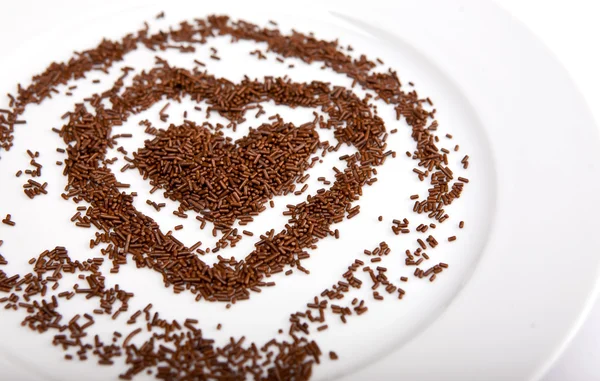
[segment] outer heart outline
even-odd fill
[[[203,73],[192,73],[183,69],[173,68],[161,60],[158,66],[146,73],[138,74],[120,96],[116,95],[122,83],[117,83],[110,96],[113,109],[105,109],[100,96],[91,102],[96,114],[90,114],[83,105],[78,105],[63,129],[63,136],[66,143],[76,142],[68,148],[65,172],[69,174],[71,184],[80,173],[78,168],[96,166],[91,179],[76,196],[90,202],[89,215],[98,217],[100,226],[110,238],[113,245],[110,249],[115,266],[126,261],[126,255],[131,254],[139,267],[150,267],[162,273],[166,285],[185,286],[207,299],[224,301],[248,299],[249,291],[268,284],[262,281],[264,275],[280,271],[287,265],[294,263],[297,268],[306,271],[299,262],[308,255],[304,250],[311,247],[320,239],[333,234],[329,226],[359,212],[350,205],[362,195],[362,186],[372,184],[373,166],[382,164],[388,155],[383,153],[385,128],[383,120],[372,113],[367,100],[362,100],[350,91],[340,87],[331,89],[326,83],[314,82],[306,85],[267,77],[264,82],[244,80],[238,85]],[[133,207],[132,196],[118,191],[124,185],[118,183],[108,166],[99,167],[108,147],[100,139],[111,134],[112,126],[122,124],[128,115],[143,112],[165,95],[170,99],[179,100],[184,92],[197,101],[206,100],[214,109],[234,122],[243,118],[243,106],[270,100],[293,107],[318,107],[330,117],[329,122],[320,124],[322,128],[333,128],[339,146],[344,143],[356,146],[358,153],[343,158],[347,166],[344,171],[337,170],[336,179],[329,190],[313,196],[285,212],[290,218],[284,229],[275,234],[273,229],[255,244],[255,249],[243,260],[233,263],[222,261],[210,268],[172,235],[163,234],[156,223]],[[147,231],[145,241],[128,242],[133,232],[141,226]],[[108,208],[93,197],[96,192],[103,193],[103,198],[112,193],[112,205]],[[173,267],[168,264],[173,258],[181,259],[186,265]],[[118,113],[126,117],[113,122],[110,116]],[[120,217],[110,216],[112,210],[120,210]],[[223,101],[223,96],[231,101]]]

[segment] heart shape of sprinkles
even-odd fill
[[[137,168],[145,179],[150,178],[151,185],[165,190],[164,196],[181,204],[179,214],[191,210],[204,216],[199,220],[212,222],[217,230],[228,232],[237,219],[245,224],[267,208],[263,205],[273,197],[293,192],[304,173],[315,161],[309,161],[310,155],[316,152],[319,143],[319,136],[315,130],[315,121],[297,127],[278,118],[274,123],[261,125],[256,129],[251,128],[248,135],[234,142],[220,131],[212,132],[212,126],[199,126],[189,120],[180,126],[171,125],[167,130],[160,130],[154,139],[146,141],[144,147],[135,152],[128,168]]]
[[[97,235],[94,245],[103,242],[112,243],[105,252],[113,261],[114,271],[132,255],[138,267],[149,267],[161,273],[166,286],[174,285],[176,292],[186,289],[210,301],[234,302],[250,298],[249,290],[260,291],[260,287],[273,286],[274,282],[264,282],[263,278],[292,265],[305,272],[300,261],[310,256],[305,249],[313,248],[320,239],[336,234],[330,226],[358,213],[359,207],[350,205],[362,195],[362,187],[373,183],[373,167],[382,164],[392,151],[384,152],[384,121],[374,114],[366,99],[360,99],[352,91],[320,82],[307,84],[269,78],[262,81],[245,79],[239,84],[204,73],[170,67],[165,61],[159,61],[158,66],[148,72],[136,75],[131,85],[119,95],[119,84],[104,96],[111,98],[112,109],[106,109],[100,98],[90,101],[96,113],[89,113],[84,105],[78,105],[60,132],[66,143],[76,142],[68,148],[65,172],[69,178],[69,194],[90,204],[86,214],[92,224],[102,227],[107,233]],[[164,234],[153,220],[136,209],[132,204],[133,196],[120,192],[127,184],[118,183],[113,173],[103,162],[110,144],[113,126],[121,125],[129,116],[146,110],[165,96],[178,101],[185,93],[197,102],[204,100],[236,127],[246,111],[265,101],[296,107],[317,108],[329,116],[327,120],[318,119],[298,127],[279,121],[252,131],[235,145],[191,123],[161,131],[129,160],[128,168],[136,168],[157,187],[164,187],[166,196],[180,202],[180,209],[204,213],[202,218],[214,222],[217,229],[226,229],[220,243],[222,248],[229,238],[237,239],[231,226],[234,221],[259,213],[267,199],[291,190],[296,180],[310,164],[307,159],[319,143],[315,127],[333,129],[337,145],[329,148],[336,150],[343,144],[355,145],[357,153],[340,158],[347,164],[343,171],[336,169],[336,178],[329,189],[310,196],[299,205],[290,205],[284,215],[290,217],[284,229],[276,233],[274,229],[261,236],[253,251],[242,260],[220,258],[218,263],[210,267],[192,252],[196,247],[188,248],[170,234]]]

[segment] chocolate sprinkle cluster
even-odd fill
[[[78,207],[72,221],[82,228],[96,228],[89,247],[105,244],[100,257],[81,262],[71,260],[63,246],[46,251],[30,261],[34,271],[24,276],[0,273],[0,291],[10,295],[0,299],[6,308],[28,312],[22,324],[41,333],[54,330],[53,344],[85,360],[93,354],[101,365],[112,365],[114,357],[124,357],[129,369],[120,378],[129,379],[143,371],[154,372],[158,380],[212,379],[307,380],[322,354],[316,342],[308,338],[312,324],[318,324],[317,331],[327,330],[326,311],[338,316],[345,324],[349,316],[360,315],[368,310],[364,300],[354,299],[347,307],[338,304],[352,288],[360,288],[363,282],[354,275],[360,269],[371,277],[374,301],[384,300],[377,287],[401,299],[406,292],[386,276],[386,267],[372,269],[356,258],[337,283],[307,304],[307,309],[291,314],[287,340],[273,339],[261,346],[232,338],[228,345],[216,348],[212,339],[204,337],[196,319],[168,322],[152,311],[152,306],[129,315],[127,325],[142,325],[125,335],[117,331],[109,342],[87,336],[86,328],[94,325],[94,315],[110,314],[114,320],[128,312],[128,302],[134,295],[116,286],[108,287],[99,267],[107,257],[112,263],[111,274],[129,261],[161,273],[165,285],[177,293],[186,291],[195,294],[195,299],[232,304],[275,284],[266,279],[279,271],[291,276],[293,268],[309,273],[301,263],[322,238],[340,236],[333,225],[359,214],[363,186],[375,183],[376,167],[397,154],[387,148],[385,123],[377,114],[370,94],[361,99],[352,90],[322,82],[298,83],[286,78],[245,79],[237,83],[199,71],[173,67],[159,58],[152,70],[135,74],[131,85],[124,88],[124,79],[134,70],[128,67],[110,89],[86,99],[63,115],[64,125],[56,131],[65,143],[66,158],[61,163],[67,182],[62,198],[87,205]],[[105,71],[141,45],[152,50],[177,49],[186,54],[216,35],[229,35],[234,40],[264,42],[279,58],[296,57],[307,63],[317,62],[346,76],[395,109],[397,119],[403,118],[411,128],[416,150],[406,153],[418,164],[414,171],[421,181],[431,180],[427,199],[413,198],[415,213],[424,213],[441,224],[449,217],[444,208],[460,196],[467,179],[455,179],[448,160],[449,151],[437,147],[436,125],[430,99],[421,99],[414,90],[404,91],[395,71],[375,72],[377,64],[363,56],[354,59],[337,44],[297,32],[285,35],[275,28],[262,28],[244,21],[233,21],[225,16],[211,16],[151,35],[147,27],[118,41],[103,40],[97,47],[78,53],[66,63],[53,63],[10,99],[9,109],[0,109],[0,147],[10,150],[16,128],[28,105],[42,102],[57,92],[56,87],[84,77],[91,70]],[[209,104],[208,114],[215,112],[231,121],[226,127],[185,120],[182,125],[159,129],[143,123],[154,137],[130,157],[122,170],[135,169],[166,197],[179,203],[178,216],[185,219],[192,212],[203,226],[210,222],[221,236],[213,252],[234,246],[242,238],[234,224],[247,225],[274,197],[291,193],[307,178],[306,171],[318,162],[318,152],[336,152],[343,144],[355,147],[355,153],[339,157],[345,168],[335,168],[335,180],[297,205],[288,205],[284,215],[289,219],[282,230],[262,233],[251,252],[244,259],[222,258],[212,266],[205,263],[198,254],[208,253],[199,243],[189,248],[132,205],[137,193],[127,191],[129,184],[120,183],[110,167],[114,160],[106,157],[122,136],[113,130],[165,98],[180,102],[183,96]],[[249,110],[262,109],[261,103],[269,101],[286,106],[309,108],[324,113],[297,127],[276,115],[237,141],[225,136],[221,128],[237,128]],[[67,318],[59,312],[59,305],[75,297],[97,300],[99,308]],[[85,285],[74,284],[71,290],[51,295],[66,274],[76,274]],[[418,267],[427,257],[425,243],[419,239],[419,250],[407,253],[407,263]],[[417,278],[429,276],[431,281],[449,265],[441,263],[425,271],[414,271]],[[391,251],[384,241],[369,254],[375,264]],[[335,143],[321,142],[316,129],[333,130]],[[135,336],[145,329],[152,336],[140,345],[134,344]],[[392,227],[395,233],[409,233],[407,219]],[[426,240],[432,249],[439,243],[431,236]],[[161,111],[161,120],[166,120],[166,105]],[[422,232],[436,225],[418,226]],[[337,361],[337,353],[329,352],[329,358]],[[468,155],[461,162],[468,167]]]

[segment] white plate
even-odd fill
[[[159,27],[217,12],[265,25],[270,18],[278,21],[283,31],[290,28],[353,45],[355,52],[382,58],[405,82],[414,81],[419,95],[432,97],[437,109],[443,147],[445,132],[455,135],[445,146],[461,145],[461,151],[453,156],[455,168],[464,154],[471,155],[471,167],[463,174],[471,179],[460,201],[450,208],[452,218],[434,233],[442,245],[430,253],[434,261],[448,262],[451,268],[432,283],[410,279],[405,300],[373,301],[368,289],[360,291],[369,304],[369,312],[345,326],[329,318],[329,329],[314,336],[324,352],[335,350],[341,357],[336,363],[326,359],[314,369],[316,379],[364,380],[368,379],[461,380],[538,380],[577,329],[597,288],[600,240],[593,227],[600,208],[594,201],[600,189],[597,177],[600,145],[589,112],[563,69],[530,33],[489,2],[429,0],[388,5],[331,2],[326,5],[307,2],[270,7],[242,2],[136,7],[109,2],[93,20],[77,19],[81,11],[73,8],[64,15],[64,26],[28,42],[1,62],[0,92],[12,91],[16,82],[27,83],[30,76],[41,71],[50,61],[67,59],[73,50],[92,48],[103,35],[114,39],[139,28],[144,19]],[[306,263],[312,274],[274,277],[278,285],[226,310],[222,304],[192,303],[189,294],[174,295],[163,287],[158,274],[126,265],[113,280],[137,294],[131,307],[132,312],[151,301],[165,318],[197,317],[206,334],[222,342],[231,335],[262,343],[283,327],[290,313],[298,310],[316,294],[335,282],[353,260],[384,239],[391,245],[394,254],[382,262],[394,277],[413,273],[403,265],[403,250],[414,247],[415,236],[395,237],[388,226],[393,218],[409,218],[413,224],[425,221],[412,213],[409,195],[427,190],[410,172],[412,161],[400,155],[380,168],[379,181],[360,199],[362,214],[339,225],[342,241],[324,240]],[[0,156],[0,216],[11,212],[18,225],[13,229],[0,224],[1,253],[9,260],[8,270],[26,272],[28,259],[49,247],[65,245],[78,260],[99,254],[86,248],[91,232],[74,227],[69,220],[75,205],[59,198],[65,180],[53,163],[61,157],[53,149],[62,144],[49,128],[61,125],[59,116],[87,93],[109,85],[119,72],[114,70],[101,85],[80,84],[73,98],[61,97],[29,109],[25,116],[29,123],[17,129],[14,149]],[[0,311],[0,355],[4,378],[12,380],[44,380],[111,379],[123,368],[62,361],[63,352],[50,346],[51,335],[38,335],[18,326],[23,314]],[[190,55],[166,55],[173,64],[189,68],[198,56],[212,73],[235,80],[244,75],[287,74],[297,80],[320,79],[349,86],[347,78],[290,60],[298,67],[288,70],[271,56],[266,64],[246,55],[256,46],[249,42],[228,46],[226,39],[217,39]],[[29,202],[20,190],[23,179],[14,178],[16,170],[27,168],[26,148],[40,151],[50,195]],[[413,149],[406,124],[393,121],[391,109],[379,106],[388,128],[401,131],[390,138],[390,147],[400,153]],[[276,199],[276,209],[263,213],[250,230],[259,232],[284,223],[279,213],[290,200]],[[144,143],[136,121],[156,116],[164,102],[129,121],[122,129],[138,133],[124,147],[130,151]],[[141,195],[138,208],[158,220],[165,231],[182,222],[166,211],[154,214]],[[190,220],[177,236],[188,243],[211,239]],[[138,69],[152,67],[151,53],[135,52],[124,62]],[[272,108],[297,125],[311,117],[311,111]],[[142,193],[150,187],[132,172],[117,175]],[[311,178],[332,174],[333,155],[311,173]],[[192,104],[170,106],[172,124],[182,119],[183,110],[192,111]],[[222,255],[244,256],[253,244],[248,238],[241,246]],[[107,334],[120,327],[99,321],[96,329]],[[218,46],[221,62],[208,59],[210,46]],[[167,18],[156,23],[152,19],[162,9]],[[459,240],[449,245],[444,238],[456,234]],[[464,218],[467,227],[459,232],[455,225]],[[202,122],[204,112],[191,115]],[[386,222],[375,221],[381,213]],[[213,328],[223,322],[222,332]]]

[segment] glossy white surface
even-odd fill
[[[569,74],[585,97],[597,123],[600,119],[600,73],[597,69],[600,65],[600,54],[597,49],[588,48],[599,43],[600,25],[596,20],[600,10],[600,2],[592,0],[496,0],[502,6],[523,22],[548,46],[567,69]],[[600,379],[600,367],[598,361],[600,357],[600,303],[597,297],[593,308],[586,321],[568,347],[543,378],[544,381],[562,381],[566,380],[593,381]]]
[[[440,113],[440,122],[474,159],[467,176],[476,180],[452,213],[460,219],[473,222],[455,245],[444,245],[435,255],[452,257],[452,271],[440,282],[415,289],[413,300],[370,307],[369,317],[351,322],[355,337],[340,342],[350,329],[330,329],[322,339],[342,356],[337,364],[327,363],[316,369],[317,376],[328,379],[350,365],[357,367],[382,351],[391,353],[378,363],[346,376],[345,380],[408,378],[431,380],[528,379],[535,377],[549,364],[580,319],[596,280],[598,259],[587,251],[600,246],[593,235],[580,250],[576,238],[586,233],[576,224],[557,224],[557,220],[593,222],[593,213],[583,217],[581,209],[566,207],[566,201],[593,197],[599,188],[597,180],[581,175],[597,171],[598,138],[588,112],[562,70],[525,30],[492,5],[473,1],[447,2],[428,1],[415,4],[404,2],[387,11],[332,7],[338,16],[293,11],[297,20],[284,26],[304,25],[320,37],[334,38],[342,34],[342,40],[373,54],[380,53],[386,64],[398,69],[402,79],[416,81],[418,91],[433,98]],[[311,265],[311,278],[302,279],[304,290],[294,290],[294,299],[287,291],[301,279],[278,279],[279,286],[262,299],[256,298],[225,313],[219,306],[187,305],[184,297],[173,307],[170,291],[163,291],[155,273],[143,272],[143,279],[152,280],[135,293],[142,296],[149,286],[175,315],[199,308],[224,322],[225,334],[248,334],[248,326],[241,325],[239,317],[255,314],[276,300],[282,309],[273,322],[263,321],[264,331],[253,332],[258,340],[299,306],[298,302],[336,280],[330,274],[336,274],[363,250],[382,240],[378,228],[364,236],[364,225],[383,213],[389,221],[408,207],[402,203],[381,214],[382,203],[396,193],[397,185],[411,182],[411,176],[403,175],[409,163],[400,162],[396,168],[386,165],[370,201],[366,195],[361,220],[344,225],[341,231],[354,239],[344,241],[342,251],[336,243],[320,245],[320,253],[356,251],[351,257],[318,257]],[[138,27],[136,23],[118,25],[124,14],[89,21],[84,14],[71,27],[69,36],[60,38],[64,56],[74,47],[92,46],[102,34],[117,37]],[[12,57],[24,78],[43,67],[52,58],[46,36],[42,36],[34,50],[22,49]],[[60,365],[64,371],[97,379],[115,375],[113,371],[84,364]],[[34,368],[41,379],[49,378],[62,355],[57,350],[41,363],[25,361],[21,367]],[[15,319],[5,326],[23,346],[49,346],[47,337],[28,336],[25,330],[13,330]],[[230,77],[259,68],[219,63],[208,70]],[[196,12],[165,8],[168,24],[180,21],[176,14],[191,17],[210,10],[204,6]],[[483,258],[470,282],[468,276],[487,239],[487,226],[494,222],[492,234],[483,251]],[[151,18],[160,7],[136,10],[138,19]],[[402,153],[408,145],[399,135],[392,147]],[[47,242],[32,242],[44,248],[56,241],[56,233],[49,232]],[[12,167],[7,172],[13,185],[9,194],[15,194],[20,181],[14,181]],[[232,13],[260,22],[238,6]],[[131,8],[114,4],[102,10],[112,16],[116,9]],[[433,324],[413,341],[407,340],[436,318]],[[547,153],[554,149],[572,154],[567,158]],[[63,220],[72,215],[73,205],[65,205]],[[49,114],[37,109],[40,123],[46,122]],[[22,248],[25,236],[12,242],[12,248]],[[25,357],[13,347],[10,361]],[[14,156],[29,147],[24,144],[8,154]],[[137,283],[125,279],[118,282],[134,289]],[[11,85],[16,78],[2,78],[1,85]],[[60,229],[77,245],[66,225]],[[467,284],[457,298],[452,298],[463,283]],[[406,196],[413,194],[415,183],[405,190]],[[399,26],[398,15],[410,15]],[[68,100],[56,108],[62,110],[73,101]],[[9,241],[3,248],[10,261]],[[569,261],[564,261],[563,250],[569,250]],[[24,161],[12,163],[16,169],[24,166]],[[548,181],[548,175],[558,175],[560,179]],[[306,71],[307,78],[322,74]],[[563,98],[552,97],[553,91],[563,94]],[[571,166],[578,159],[587,165]],[[31,379],[32,375],[24,372],[21,379]],[[540,184],[544,184],[544,193],[536,192]],[[428,11],[433,3],[439,8],[434,12]],[[15,59],[30,54],[30,60]],[[569,200],[559,197],[569,191]],[[494,198],[498,215],[493,215]],[[404,242],[398,242],[397,256]],[[56,176],[56,185],[65,181]],[[33,140],[40,136],[29,131]],[[130,275],[142,276],[136,269]],[[209,318],[207,325],[217,324]],[[439,316],[447,304],[451,306]]]

